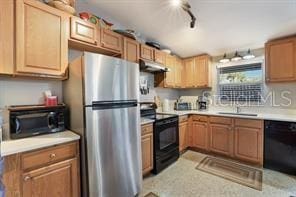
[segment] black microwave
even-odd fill
[[[41,106],[17,106],[9,108],[10,130],[10,139],[16,139],[34,136],[44,134],[59,132],[65,131],[67,127],[68,123],[68,110],[65,105],[60,105],[56,106],[49,107]]]

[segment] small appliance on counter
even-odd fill
[[[207,110],[208,108],[208,102],[207,97],[203,96],[199,96],[197,102],[197,106],[199,111]]]
[[[157,174],[167,167],[179,159],[179,135],[178,116],[173,114],[162,114],[156,113],[156,104],[147,102],[145,103],[141,103],[141,117],[155,120],[153,127],[153,142],[154,150],[153,148],[154,166],[152,173]]]
[[[189,102],[183,102],[178,100],[175,104],[175,108],[174,109],[178,111],[181,111],[192,110],[192,104]]]
[[[30,105],[20,106],[11,106],[7,108],[8,117],[10,126],[9,127],[9,138],[16,139],[34,136],[44,134],[59,132],[65,131],[68,124],[68,112],[67,107],[63,104],[55,106],[50,106],[38,105],[34,106]]]

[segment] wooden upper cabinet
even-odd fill
[[[133,40],[129,38],[124,37],[123,54],[125,60],[137,63],[139,62],[140,54],[140,44],[135,40]]]
[[[97,32],[99,29],[97,31],[97,26],[94,24],[83,20],[77,17],[71,17],[71,25],[70,38],[96,45],[97,45]]]
[[[183,61],[184,64],[185,74],[183,75],[185,79],[185,87],[190,88],[190,87],[194,87],[195,79],[195,74],[194,76],[195,70],[195,58],[188,58]]]
[[[166,55],[168,55],[164,52],[156,49],[154,49],[154,61],[157,63],[164,65],[166,64]]]
[[[27,73],[51,75],[59,76],[64,75],[68,62],[68,37],[69,19],[67,14],[38,1],[34,0],[16,0],[16,45],[17,43],[16,52],[16,72],[21,73]]]
[[[194,147],[206,150],[208,149],[208,126],[207,122],[193,121],[192,124],[192,144]]]
[[[296,39],[294,36],[293,38],[289,38],[273,41],[266,43],[265,47],[266,67],[266,81],[269,82],[278,82],[295,81],[296,79]]]
[[[0,74],[13,74],[14,70],[14,31],[15,33],[14,24],[14,2],[16,1],[1,1],[0,12],[0,65]]]
[[[151,47],[143,44],[141,44],[140,47],[140,58],[147,60],[154,61],[154,48]]]
[[[77,158],[68,160],[58,163],[25,173],[22,176],[22,191],[23,197],[29,197],[38,196],[42,197],[49,196],[78,197],[79,195],[79,182],[78,169]]]
[[[105,48],[119,52],[123,51],[122,50],[122,46],[123,38],[121,35],[114,32],[110,30],[101,28],[101,45],[104,49]]]
[[[193,79],[195,80],[194,83],[196,87],[208,87],[209,85],[209,56],[207,55],[200,55],[202,56],[197,56],[195,59],[195,76],[197,76]]]
[[[175,67],[176,57],[172,56],[167,54],[166,57],[166,67],[170,69],[170,71],[166,72],[165,73],[165,87],[175,87]]]
[[[175,61],[175,87],[181,88],[183,86],[182,81],[182,68],[183,70],[182,66],[183,68],[182,60],[178,58],[176,58]]]

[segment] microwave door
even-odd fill
[[[37,135],[43,132],[48,131],[50,130],[49,123],[49,113],[35,113],[33,114],[17,115],[15,118],[14,124],[12,126],[12,131],[11,131],[13,136],[12,137],[15,135],[18,135],[24,137],[28,135]]]

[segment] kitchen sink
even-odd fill
[[[218,112],[218,114],[232,115],[247,116],[259,116],[257,114],[247,113],[241,113],[227,112]]]

